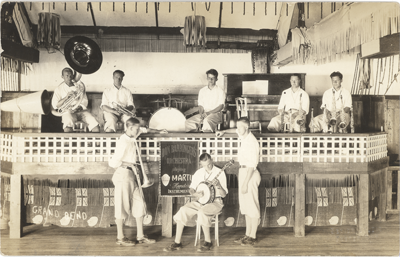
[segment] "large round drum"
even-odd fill
[[[185,123],[186,119],[182,112],[175,108],[169,107],[163,107],[158,110],[154,113],[150,119],[149,124],[149,128],[154,129],[165,129],[169,132],[185,132]]]

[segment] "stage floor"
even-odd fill
[[[156,244],[150,245],[143,244],[130,247],[123,247],[115,244],[116,232],[116,227],[106,228],[63,228],[55,226],[46,227],[35,225],[24,227],[23,237],[19,239],[9,239],[9,230],[1,230],[1,254],[6,255],[80,255],[103,256],[133,256],[148,255],[155,256],[159,255],[188,256],[198,255],[255,256],[294,256],[326,255],[343,256],[377,256],[382,255],[399,256],[399,215],[387,215],[387,222],[370,221],[369,226],[370,232],[368,237],[355,236],[355,226],[327,227],[312,227],[306,226],[306,236],[302,238],[293,237],[293,228],[261,228],[258,233],[258,243],[253,247],[246,247],[234,243],[233,239],[244,234],[244,228],[220,228],[220,247],[214,246],[209,253],[198,253],[194,244],[195,228],[185,228],[182,242],[184,246],[181,250],[173,252],[163,252],[163,248],[167,246],[173,242],[173,238],[166,238],[161,236],[161,226],[145,227],[145,234],[157,240]],[[125,227],[126,236],[131,237],[136,236],[136,228]],[[214,237],[214,232],[211,228],[211,236]]]

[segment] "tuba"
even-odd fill
[[[58,109],[54,110],[52,110],[52,114],[59,117],[61,116],[66,112],[74,109],[78,107],[81,103],[84,98],[86,91],[85,87],[83,83],[79,83],[79,78],[80,80],[81,75],[79,72],[75,72],[75,75],[73,81],[77,89],[74,93],[68,96],[66,97],[68,97],[64,102]]]
[[[115,102],[112,102],[114,109],[116,109],[120,114],[124,114],[131,117],[136,117],[136,114],[123,107],[119,104]]]
[[[77,90],[74,94],[69,96],[65,101],[61,107],[56,110],[52,110],[53,115],[58,116],[62,116],[66,111],[74,109],[79,106],[85,96],[86,91],[85,87],[83,83],[79,83],[82,74],[91,74],[97,71],[101,67],[102,61],[102,53],[99,47],[96,42],[89,38],[82,36],[76,36],[71,38],[65,43],[64,50],[65,59],[70,66],[75,71],[74,78],[73,82],[76,83]]]

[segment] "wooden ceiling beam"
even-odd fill
[[[181,35],[180,31],[184,27],[115,27],[97,26],[97,29],[103,30],[103,34],[110,34],[108,35],[117,34],[126,34],[131,35],[138,34],[171,35]],[[264,29],[258,30],[248,29],[226,28],[221,28],[207,27],[207,35],[235,35],[258,36],[275,37],[277,30]],[[69,34],[78,35],[93,34],[94,26],[61,26],[61,30],[62,34]],[[36,31],[37,27],[33,29]]]

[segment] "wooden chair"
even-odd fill
[[[216,245],[219,246],[219,215],[223,212],[218,212],[212,219],[212,224],[216,225],[215,226],[215,237]],[[194,246],[198,245],[197,244],[197,240],[199,240],[200,242],[201,236],[201,227],[197,222],[196,225],[196,236]]]

